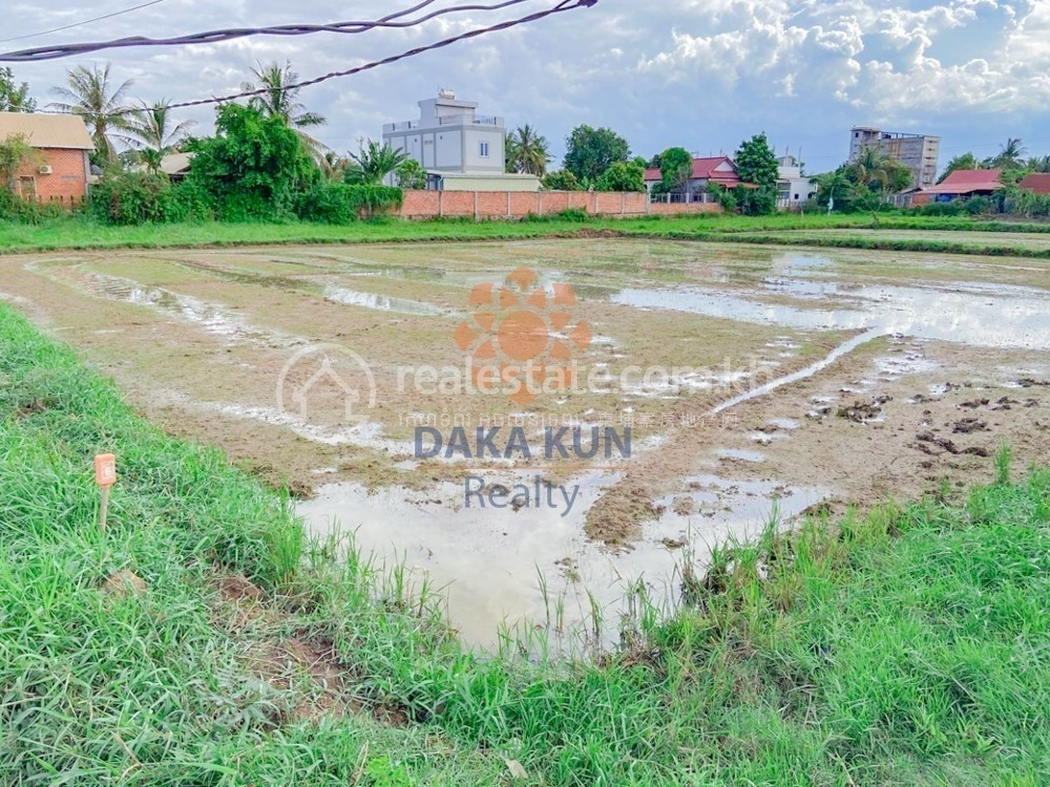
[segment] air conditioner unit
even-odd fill
[[[53,168],[49,165],[43,165],[38,168],[38,173],[42,175],[49,175],[53,174]]]

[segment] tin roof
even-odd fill
[[[74,115],[54,115],[31,113],[0,113],[0,141],[18,135],[25,136],[33,147],[41,149],[59,149],[94,150],[95,146],[82,119]]]

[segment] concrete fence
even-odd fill
[[[615,217],[637,217],[651,215],[674,215],[722,212],[721,205],[709,203],[671,204],[650,203],[646,193],[541,191],[537,192],[487,192],[419,191],[404,191],[404,199],[398,216],[409,219],[425,219],[437,217],[468,217],[478,219],[520,219],[530,215],[549,216],[569,210],[583,210],[589,215]]]

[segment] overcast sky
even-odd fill
[[[546,136],[560,161],[568,131],[580,123],[614,128],[629,140],[633,152],[647,157],[674,144],[704,154],[733,151],[745,137],[764,130],[779,152],[800,149],[810,173],[832,169],[846,157],[852,125],[879,125],[886,130],[930,133],[942,136],[942,165],[955,153],[972,150],[980,156],[993,155],[1007,137],[1021,137],[1032,154],[1050,154],[1050,0],[916,0],[907,3],[872,0],[599,0],[598,4],[305,90],[301,100],[329,121],[315,136],[342,153],[364,136],[379,138],[383,123],[417,116],[416,101],[436,95],[439,86],[454,89],[460,99],[479,101],[481,113],[505,116],[510,127],[529,122]],[[258,37],[225,44],[163,49],[132,48],[100,53],[97,62],[112,61],[114,77],[133,80],[135,98],[184,100],[224,94],[238,88],[256,61],[289,60],[304,78],[343,69],[473,28],[554,5],[557,0],[531,0],[502,12],[476,12],[440,19],[414,30],[286,38]],[[166,0],[152,7],[61,33],[0,44],[0,50],[139,35],[162,37],[228,27],[373,19],[416,0]],[[5,0],[0,39],[26,35],[136,5],[144,0]],[[97,61],[83,58],[14,66],[17,78],[28,81],[41,106],[68,67]],[[201,122],[198,132],[210,131],[214,110],[206,107],[185,113]],[[438,0],[437,6],[453,6],[457,0]]]

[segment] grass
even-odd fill
[[[757,543],[723,547],[707,573],[681,567],[686,607],[670,618],[657,613],[640,583],[630,594],[634,615],[620,624],[625,648],[596,661],[552,662],[465,653],[444,625],[433,600],[411,593],[402,571],[382,572],[354,548],[308,541],[288,502],[228,465],[219,452],[169,439],[129,410],[114,387],[0,303],[0,783],[15,785],[430,785],[434,784],[659,785],[962,785],[1034,787],[1050,772],[1050,650],[1047,646],[1050,588],[1050,471],[1037,469],[1013,484],[1006,450],[996,460],[997,482],[958,501],[927,500],[830,523],[814,517],[789,536],[772,526]],[[106,532],[99,532],[90,458],[103,449],[119,453],[120,471]],[[104,583],[119,571],[130,571],[146,583],[141,593],[106,592]],[[618,625],[597,613],[594,626]],[[292,659],[293,645],[312,657]]]
[[[419,222],[383,219],[346,226],[320,225],[294,222],[281,224],[225,224],[221,223],[146,225],[123,228],[98,224],[78,215],[31,225],[0,221],[0,253],[61,250],[327,243],[496,240],[570,236],[581,233],[606,232],[632,237],[918,251],[931,251],[968,254],[991,254],[1050,258],[1050,250],[1011,245],[1009,233],[1050,233],[1050,223],[997,221],[952,217],[928,217],[890,214],[879,218],[877,230],[916,231],[916,238],[873,238],[869,235],[821,235],[820,229],[874,229],[870,215],[798,215],[785,213],[762,218],[712,214],[689,217],[659,217],[628,219],[595,218],[584,221],[555,218],[521,221],[432,220]],[[923,230],[1002,233],[1003,243],[937,240],[922,237]]]

